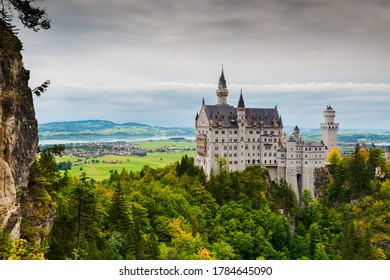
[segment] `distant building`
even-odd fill
[[[355,151],[357,150],[361,153],[365,154],[368,151],[375,148],[377,147],[373,144],[375,143],[367,144],[367,145],[364,143],[361,144],[357,143],[354,147]]]
[[[282,118],[278,112],[277,105],[273,108],[249,108],[245,106],[242,90],[236,107],[228,105],[228,91],[223,68],[216,92],[218,102],[214,105],[206,105],[204,100],[195,120],[197,152],[195,164],[203,169],[208,176],[213,172],[218,173],[218,160],[222,158],[225,160],[229,171],[243,171],[246,167],[257,165],[268,169],[271,179],[277,181],[283,179],[290,183],[299,198],[304,189],[308,189],[314,194],[315,171],[325,167],[325,160],[327,152],[325,143],[330,147],[337,145],[337,134],[338,124],[334,123],[335,112],[329,105],[325,111],[325,123],[321,124],[323,138],[327,141],[301,140],[299,128],[296,126],[291,136],[287,137],[284,132]]]

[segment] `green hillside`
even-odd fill
[[[57,139],[66,140],[73,140],[71,141],[80,140],[100,141],[104,140],[107,141],[114,138],[147,137],[158,137],[181,136],[194,136],[196,131],[192,128],[160,127],[153,127],[145,124],[130,122],[120,124],[109,121],[101,120],[86,120],[84,121],[54,122],[43,124],[39,124],[39,136],[40,140],[53,140]]]

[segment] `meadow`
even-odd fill
[[[146,164],[152,168],[161,168],[181,160],[182,157],[186,154],[191,157],[195,157],[195,151],[191,150],[186,151],[168,152],[148,152],[146,156],[129,156],[109,155],[93,158],[88,158],[68,156],[56,157],[57,162],[65,162],[70,161],[72,164],[72,168],[67,172],[72,176],[80,176],[83,172],[87,172],[87,176],[99,181],[109,178],[110,174],[116,169],[119,173],[123,169],[130,171],[140,171]],[[141,148],[157,150],[158,149],[178,149],[182,150],[194,148],[195,146],[194,142],[188,141],[176,141],[168,140],[154,141],[152,140],[135,143],[135,145]]]

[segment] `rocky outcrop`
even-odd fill
[[[27,188],[30,170],[35,158],[38,141],[37,121],[36,120],[31,89],[28,87],[29,75],[29,71],[23,68],[22,57],[17,47],[20,43],[14,35],[0,24],[1,37],[0,40],[0,227],[10,234],[13,239],[19,239],[22,214],[18,197],[21,190]]]

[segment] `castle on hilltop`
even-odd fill
[[[304,189],[309,189],[313,195],[317,170],[324,170],[326,157],[331,148],[337,146],[337,132],[339,125],[334,123],[335,111],[329,105],[324,112],[325,121],[321,123],[322,141],[304,140],[300,139],[300,129],[296,126],[292,134],[288,136],[284,133],[282,118],[278,111],[277,106],[273,108],[247,108],[241,91],[237,107],[232,106],[228,104],[228,91],[223,68],[216,91],[217,99],[217,105],[206,105],[204,99],[200,110],[195,119],[197,150],[195,164],[204,169],[205,173],[209,176],[211,172],[219,172],[218,161],[222,158],[226,161],[227,169],[231,171],[243,171],[246,167],[257,165],[267,169],[272,180],[279,181],[283,179],[290,183],[299,198]]]

